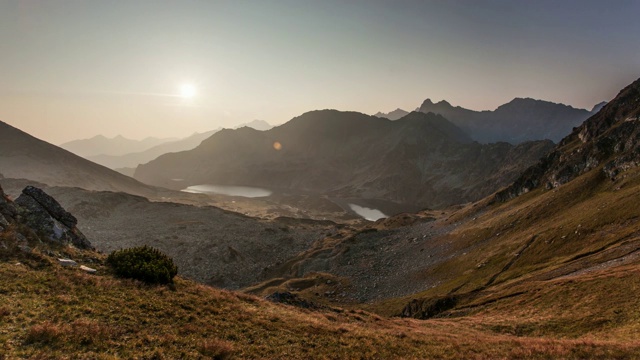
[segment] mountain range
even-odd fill
[[[127,172],[127,175],[133,175],[134,169],[140,164],[146,163],[156,158],[165,153],[178,152],[192,149],[199,145],[202,141],[222,129],[222,128],[201,133],[195,133],[183,139],[174,139],[167,141],[135,151],[131,151],[131,147],[124,147],[119,150],[117,155],[114,151],[98,153],[93,155],[82,155],[87,153],[86,149],[91,149],[94,154],[94,149],[102,147],[103,140],[99,139],[96,143],[97,136],[91,139],[72,142],[72,144],[76,144],[81,143],[85,147],[84,151],[80,146],[67,146],[67,149],[94,162],[112,169]],[[266,122],[261,120],[254,120],[250,122],[240,125],[235,128],[250,127],[262,131],[269,130],[272,126]],[[116,140],[107,145],[116,148],[120,146]],[[72,150],[79,149],[78,153]],[[139,147],[143,147],[141,143]]]
[[[378,199],[427,207],[440,207],[479,199],[506,185],[553,146],[550,141],[527,142],[516,146],[505,143],[483,145],[473,141],[466,133],[442,116],[415,112],[395,121],[353,112],[323,110],[306,113],[268,131],[261,132],[248,128],[219,131],[192,150],[164,155],[136,169],[135,178],[146,183],[179,190],[194,185],[209,184],[263,187],[275,190],[323,194],[341,198]]]
[[[573,128],[581,124],[594,113],[583,109],[578,109],[562,104],[528,98],[516,98],[509,102],[500,106],[495,111],[475,111],[452,105],[445,100],[435,103],[428,99],[424,100],[418,111],[427,113],[431,112],[442,115],[465,131],[475,140],[481,143],[489,143],[501,141],[517,144],[526,141],[547,139],[557,142],[571,132]],[[598,104],[594,107],[595,111],[602,104]]]
[[[572,128],[579,125],[590,116],[598,112],[607,102],[602,102],[593,106],[592,110],[577,109],[563,104],[528,98],[516,98],[509,102],[500,106],[495,111],[475,111],[452,105],[445,100],[435,103],[428,98],[415,110],[427,113],[431,112],[442,115],[465,131],[472,139],[482,143],[505,142],[516,144],[526,141],[547,139],[557,142],[571,132]],[[410,113],[399,108],[388,113],[378,112],[374,116],[396,121]]]
[[[112,138],[108,138],[102,135],[98,135],[91,138],[71,141],[61,144],[60,147],[85,158],[102,154],[106,155],[117,156],[129,153],[143,151],[150,148],[164,143],[179,140],[176,138],[162,138],[148,137],[142,140],[137,140],[129,139],[119,135]]]

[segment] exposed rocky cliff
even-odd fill
[[[549,189],[557,187],[568,182],[584,173],[600,167],[605,175],[613,180],[622,172],[640,164],[640,78],[624,89],[610,102],[561,141],[555,149],[535,165],[529,168],[510,186],[496,195],[496,200],[504,201],[528,192],[540,186],[544,186]]]

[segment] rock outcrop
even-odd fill
[[[82,233],[77,228],[77,219],[63,208],[57,201],[40,189],[32,186],[27,186],[15,202],[17,206],[18,221],[32,229],[36,234],[49,240],[65,244],[72,244],[78,248],[85,249],[93,249],[92,245]]]
[[[601,110],[578,127],[568,136],[563,139],[554,150],[535,165],[527,169],[512,185],[496,194],[495,200],[503,202],[544,185],[548,189],[554,188],[566,183],[586,172],[601,167],[604,175],[613,180],[622,172],[640,164],[640,78],[621,91],[616,98],[604,106]]]

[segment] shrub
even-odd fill
[[[110,254],[107,259],[107,263],[113,268],[117,276],[135,279],[151,284],[162,284],[173,283],[173,279],[177,274],[178,270],[172,259],[168,256],[156,249],[146,246],[124,249],[115,251]]]

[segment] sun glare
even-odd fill
[[[183,98],[187,99],[195,97],[197,93],[197,91],[196,87],[192,84],[184,84],[180,86],[180,96]]]

